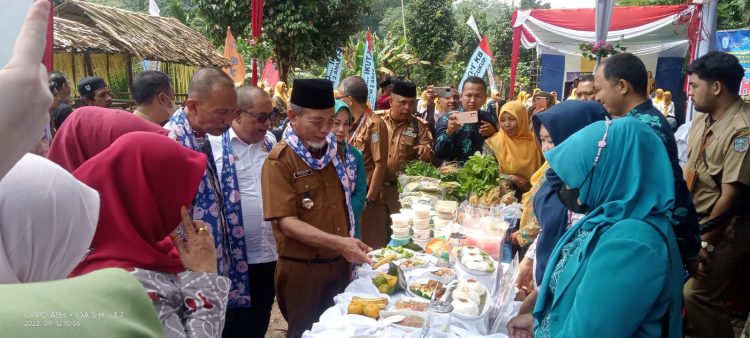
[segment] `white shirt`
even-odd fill
[[[263,206],[261,186],[261,171],[270,149],[264,150],[265,140],[249,145],[243,142],[230,127],[229,134],[239,187],[246,247],[248,264],[266,263],[276,261],[278,256],[276,247],[276,243],[271,224],[265,221],[262,212]],[[222,136],[216,136],[210,135],[209,137],[218,173],[221,173],[223,167],[222,154]],[[275,136],[269,131],[265,136],[274,146],[276,143]]]
[[[678,153],[678,157],[679,165],[684,168],[688,158],[688,135],[692,125],[691,121],[686,121],[683,125],[679,127],[675,133],[675,136]]]

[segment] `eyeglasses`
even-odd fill
[[[352,95],[345,95],[341,96],[335,97],[336,100],[340,100],[347,97],[349,97]]]
[[[245,113],[255,118],[256,118],[259,123],[264,123],[269,120],[273,120],[276,116],[277,115],[274,111],[267,113],[255,113],[242,109],[238,110],[242,113]]]

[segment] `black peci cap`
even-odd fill
[[[293,88],[292,95],[290,99],[291,103],[301,107],[312,109],[324,109],[333,108],[335,104],[332,82],[326,79],[296,79],[293,83]]]

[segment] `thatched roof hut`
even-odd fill
[[[78,95],[75,86],[80,79],[86,76],[102,76],[109,85],[117,104],[123,107],[130,106],[130,89],[134,75],[147,65],[142,60],[150,60],[148,65],[167,73],[172,79],[178,101],[185,98],[190,77],[198,68],[208,66],[229,66],[229,61],[201,34],[174,18],[152,16],[88,2],[69,0],[55,7],[54,30],[54,69],[64,72],[71,84],[74,97]]]
[[[96,28],[105,33],[108,38],[119,46],[126,53],[144,59],[163,61],[199,67],[208,66],[229,66],[229,62],[208,40],[195,30],[183,24],[175,18],[150,16],[144,13],[138,13],[112,7],[79,1],[69,1],[61,4],[55,8],[56,16],[78,22],[88,26]]]
[[[54,20],[54,52],[82,53],[86,52],[108,54],[116,54],[121,52],[104,34],[103,32],[95,28],[73,21],[57,17]]]

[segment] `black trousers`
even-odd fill
[[[263,338],[268,328],[275,296],[274,281],[276,262],[254,264],[249,264],[248,268],[251,302],[251,308],[227,309],[224,329],[222,333],[222,338]]]

